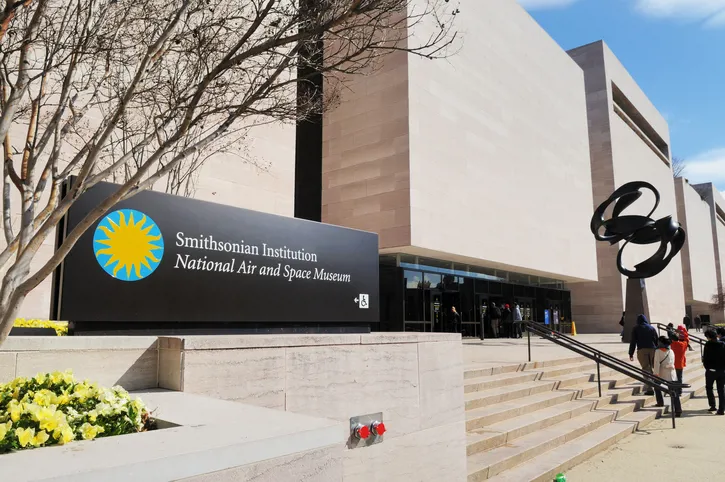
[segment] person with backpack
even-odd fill
[[[490,319],[491,317],[491,327],[493,334],[494,338],[499,338],[499,333],[502,313],[500,308],[495,304],[497,303],[492,303],[491,312]]]
[[[637,318],[637,323],[632,332],[629,353],[630,362],[634,360],[635,347],[637,351],[637,357],[643,371],[653,374],[653,370],[655,350],[658,348],[658,337],[656,329],[649,323],[645,315],[641,314]],[[653,393],[652,389],[647,388],[645,394],[652,395]]]
[[[667,381],[676,381],[675,356],[670,347],[671,343],[669,337],[660,336],[658,346],[654,356],[654,374]],[[671,397],[674,407],[675,416],[680,417],[682,413],[681,403],[679,396],[679,392],[672,392]],[[661,390],[655,390],[655,394],[658,407],[664,407],[664,402]]]

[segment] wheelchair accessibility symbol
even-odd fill
[[[368,309],[369,307],[369,295],[367,294],[360,294],[359,296],[354,299],[354,301],[359,304],[358,305],[360,309]]]

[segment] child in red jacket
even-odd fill
[[[671,348],[675,356],[675,361],[674,363],[677,379],[681,384],[683,381],[683,371],[686,366],[686,354],[688,346],[687,338],[689,338],[686,331],[682,325],[678,329],[678,340],[672,342],[670,349]]]

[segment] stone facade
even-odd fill
[[[381,69],[368,76],[351,79],[341,106],[324,117],[323,221],[378,232],[382,251],[404,253],[569,280],[595,280],[597,275],[594,242],[588,231],[592,195],[583,72],[514,0],[464,0],[459,28],[466,32],[465,41],[449,60],[434,62],[397,53],[385,59]]]
[[[725,200],[716,187],[711,183],[704,183],[692,186],[701,196],[704,201],[708,204],[710,212],[711,230],[713,239],[717,289],[719,293],[725,292]],[[714,323],[725,322],[725,312],[721,311],[716,311],[712,314]]]
[[[573,50],[568,53],[584,69],[592,165],[591,175],[594,197],[593,209],[609,197],[616,188],[628,182],[643,180],[650,182],[659,190],[661,197],[660,205],[652,216],[659,218],[670,214],[677,220],[677,210],[669,150],[669,132],[666,122],[604,42],[597,42]],[[624,309],[625,301],[625,279],[616,269],[616,258],[619,247],[598,243],[597,250],[599,281],[592,283],[571,284],[573,318],[581,332],[614,332],[620,330],[618,322]],[[647,280],[649,310],[652,321],[666,323],[680,321],[685,314],[684,291],[681,265],[677,260],[658,276]],[[651,247],[628,246],[623,258],[624,264],[630,267],[651,255]],[[647,215],[654,202],[654,197],[646,193],[632,209]]]

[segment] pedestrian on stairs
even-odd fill
[[[637,351],[637,357],[643,371],[653,374],[654,357],[658,344],[658,337],[656,329],[651,325],[643,314],[637,316],[637,323],[632,331],[629,353],[630,361],[634,360],[635,347]],[[651,388],[647,388],[645,394],[650,395],[654,394]]]
[[[659,339],[658,348],[655,352],[654,363],[655,374],[664,380],[669,381],[675,381],[677,378],[675,367],[675,357],[674,353],[670,348],[671,342],[668,337],[662,336]],[[682,413],[682,409],[678,392],[672,392],[670,396],[674,406],[675,416],[680,417]],[[655,390],[655,393],[658,407],[664,407],[664,402],[661,390]]]
[[[683,334],[687,347],[689,351],[694,351],[690,343],[690,340],[688,328],[684,325],[679,325],[677,329],[678,331],[679,332]]]
[[[716,331],[709,328],[705,332],[705,336],[708,340],[705,345],[702,359],[704,367],[706,371],[706,389],[709,405],[709,411],[714,412],[716,408],[713,384],[716,384],[719,402],[717,409],[717,415],[725,415],[725,344],[718,342]]]
[[[683,383],[683,372],[686,365],[686,358],[687,346],[683,332],[678,331],[678,340],[671,342],[671,350],[673,351],[675,358],[675,370],[678,382]]]

